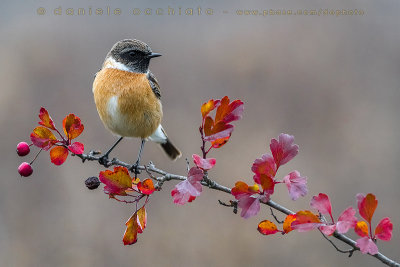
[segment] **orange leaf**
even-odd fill
[[[39,115],[39,117],[41,121],[38,123],[41,125],[49,128],[53,130],[55,130],[54,122],[53,121],[49,115],[48,111],[43,107],[41,107]]]
[[[102,171],[100,172],[99,177],[100,181],[105,184],[104,191],[106,193],[112,195],[118,195],[125,196],[126,194],[125,190],[132,188],[132,179],[130,176],[127,168],[120,166],[116,166],[115,168],[114,166],[114,171],[108,170]]]
[[[213,110],[219,105],[220,101],[221,100],[214,100],[212,99],[202,105],[201,107],[201,111],[203,119]]]
[[[367,223],[364,221],[358,221],[354,229],[355,232],[361,237],[365,237],[369,235],[369,232]]]
[[[53,147],[50,151],[50,158],[52,163],[58,166],[62,164],[66,161],[68,154],[68,149],[62,146],[55,146],[57,147]]]
[[[263,220],[265,221],[260,222],[258,226],[258,230],[261,234],[265,235],[269,235],[274,234],[278,232],[279,232],[276,225],[272,222],[268,220]]]
[[[215,122],[223,121],[224,123],[228,123],[233,121],[238,120],[242,117],[243,110],[244,110],[243,106],[243,102],[240,100],[235,100],[230,103],[228,102],[230,102],[229,98],[226,96],[221,99],[221,102],[217,110],[215,118]]]
[[[274,193],[275,182],[274,181],[272,178],[264,174],[262,174],[259,176],[261,187],[262,187],[264,192],[266,192],[271,195]]]
[[[357,196],[359,213],[370,225],[371,221],[376,208],[377,208],[378,201],[376,199],[375,195],[374,195],[370,193],[365,196],[365,198],[362,194],[358,194]]]
[[[246,195],[252,195],[258,193],[259,193],[258,186],[258,185],[251,186],[249,187],[245,182],[239,181],[235,183],[235,187],[232,188],[231,193],[236,199],[238,199]]]
[[[212,147],[216,148],[220,148],[221,147],[227,143],[230,137],[231,136],[228,136],[224,138],[217,139],[211,142]]]
[[[293,230],[291,227],[291,223],[296,220],[296,215],[294,214],[289,214],[285,219],[283,225],[283,229],[285,233],[288,233]]]
[[[138,227],[137,216],[137,212],[135,212],[129,219],[126,223],[125,223],[127,227],[124,234],[123,239],[124,246],[125,245],[131,245],[137,242]]]
[[[308,231],[319,227],[323,225],[317,215],[314,214],[310,211],[306,210],[304,211],[300,211],[296,213],[296,218],[291,224],[291,228],[294,229],[298,230],[300,232]]]
[[[141,234],[146,227],[147,219],[147,214],[144,206],[138,210],[137,213],[138,230],[139,234],[140,232]]]
[[[124,245],[131,245],[137,242],[137,237],[138,233],[142,233],[146,226],[147,218],[147,214],[145,208],[146,207],[142,207],[132,215],[126,223],[127,228],[126,228],[123,239]]]
[[[41,148],[46,151],[52,147],[57,141],[57,140],[53,133],[48,129],[44,127],[40,126],[39,126],[34,129],[30,135],[30,138],[33,144],[38,147]]]
[[[139,182],[137,185],[138,188],[142,194],[148,195],[152,194],[155,190],[153,182],[151,179],[146,179],[142,182]]]
[[[229,139],[233,130],[234,126],[230,124],[226,124],[225,122],[221,121],[215,124],[214,123],[211,117],[207,116],[205,122],[204,126],[205,140],[210,142],[214,141],[218,139]]]
[[[204,133],[207,137],[208,136],[212,134],[212,127],[214,126],[214,122],[212,118],[209,116],[208,115],[205,119],[204,126]]]
[[[83,132],[84,128],[84,126],[81,122],[80,118],[74,115],[74,114],[70,114],[66,116],[63,121],[63,126],[64,132],[68,139],[71,140],[77,137]]]

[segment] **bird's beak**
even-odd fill
[[[148,58],[152,58],[162,56],[161,54],[157,53],[151,53],[147,55]]]

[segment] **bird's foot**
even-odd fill
[[[134,172],[135,176],[135,180],[137,177],[141,172],[139,169],[139,164],[137,161],[136,163],[132,165],[132,166],[129,170],[133,172]]]
[[[99,163],[107,168],[108,167],[109,167],[111,162],[110,161],[108,157],[108,154],[104,154],[104,155],[100,157],[98,161],[99,161]]]

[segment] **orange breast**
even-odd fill
[[[145,138],[149,136],[156,130],[162,119],[162,108],[161,103],[154,94],[147,79],[146,74],[133,73],[116,69],[106,68],[98,72],[93,84],[93,88],[94,98],[99,115],[105,126],[114,133],[120,136],[136,137]]]

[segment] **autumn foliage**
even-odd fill
[[[56,165],[62,165],[67,159],[69,152],[76,154],[82,154],[84,151],[84,145],[79,142],[72,142],[72,140],[78,137],[84,131],[84,126],[81,122],[80,118],[72,114],[66,116],[63,121],[63,130],[65,137],[58,130],[55,125],[47,110],[43,106],[40,110],[39,115],[40,120],[37,124],[42,125],[34,128],[30,136],[32,143],[43,150],[48,151],[50,148],[50,161]],[[55,137],[58,133],[59,138]]]
[[[342,211],[338,217],[334,216],[332,205],[328,195],[320,193],[311,197],[310,210],[306,209],[287,215],[281,226],[275,224],[272,220],[264,219],[258,225],[257,230],[264,235],[270,235],[278,233],[286,235],[292,231],[305,232],[317,229],[326,236],[346,233],[352,229],[360,238],[356,241],[356,245],[363,254],[368,253],[373,255],[378,253],[377,240],[387,241],[391,240],[393,227],[391,220],[387,217],[383,218],[372,231],[372,218],[379,202],[373,193],[356,195],[358,214],[365,220],[359,220],[356,216],[356,209],[351,206]],[[255,159],[250,167],[253,174],[251,183],[243,179],[236,182],[231,190],[231,194],[234,199],[230,203],[240,210],[240,216],[246,219],[258,215],[262,204],[268,204],[275,192],[275,187],[280,185],[286,188],[289,198],[294,201],[308,194],[307,183],[308,179],[295,170],[283,175],[279,172],[280,167],[288,163],[295,158],[299,151],[299,146],[295,144],[293,136],[283,133],[271,140],[264,154]],[[176,205],[184,205],[193,201],[202,195],[204,185],[212,188],[209,177],[209,173],[217,163],[216,159],[207,156],[214,149],[219,149],[229,142],[235,127],[233,123],[243,117],[244,105],[241,100],[231,100],[226,96],[221,99],[212,99],[204,103],[201,107],[202,120],[199,129],[201,141],[201,155],[192,154],[193,166],[188,168],[187,178],[178,183],[171,192],[172,200]],[[123,238],[123,245],[129,245],[136,243],[138,239],[138,234],[143,233],[147,223],[147,215],[146,206],[152,194],[161,188],[152,182],[157,178],[151,176],[143,180],[131,176],[128,168],[121,166],[116,166],[111,170],[100,171],[98,176],[100,181],[104,186],[103,191],[110,198],[120,202],[135,204],[135,209],[132,215],[126,222],[126,228]],[[63,132],[57,129],[47,110],[42,107],[39,113],[39,124],[30,135],[31,144],[24,142],[17,144],[17,153],[21,156],[25,156],[30,153],[30,147],[34,145],[42,150],[49,152],[51,162],[56,165],[64,164],[70,152],[80,156],[84,151],[84,144],[72,140],[80,136],[84,129],[79,117],[73,114],[67,115],[62,122]],[[23,162],[18,169],[19,173],[23,176],[30,176],[33,171],[32,166],[34,159],[31,163]]]

